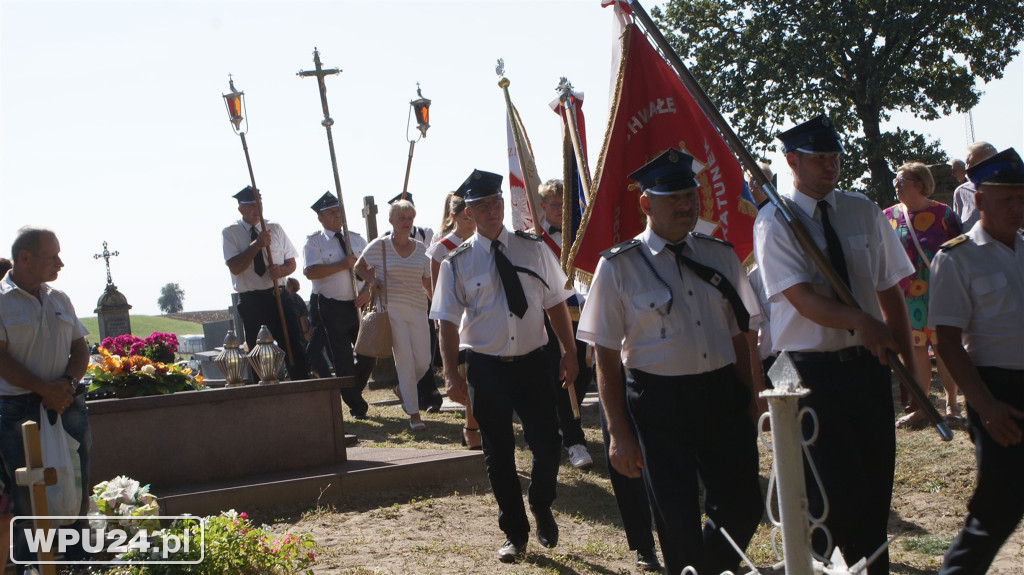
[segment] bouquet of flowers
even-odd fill
[[[172,393],[185,390],[197,390],[202,388],[202,376],[194,375],[189,367],[172,363],[177,346],[177,338],[172,334],[154,333],[144,341],[129,335],[123,335],[116,338],[106,338],[103,342],[87,371],[87,377],[92,380],[88,391],[111,390],[117,397],[133,397]]]
[[[94,486],[92,498],[99,513],[104,516],[121,518],[119,524],[125,527],[133,534],[142,528],[152,531],[160,528],[158,519],[137,519],[152,516],[159,516],[160,510],[155,496],[149,492],[150,485],[140,486],[139,482],[126,476],[119,476],[109,481],[104,481]]]
[[[133,356],[143,356],[155,362],[170,363],[175,362],[175,355],[178,349],[178,343],[176,335],[162,332],[154,332],[144,340],[129,334],[120,335],[115,338],[106,338],[101,342],[101,346],[116,355],[124,357]]]

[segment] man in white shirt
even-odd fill
[[[954,211],[960,219],[964,232],[969,231],[980,218],[980,214],[975,201],[975,184],[969,179],[957,187],[954,191],[952,207]],[[969,169],[976,164],[989,158],[997,153],[997,149],[991,144],[987,142],[979,141],[968,146],[965,162],[965,169]]]
[[[598,387],[610,437],[609,454],[613,467],[626,478],[643,476],[657,519],[657,528],[667,573],[680,573],[688,565],[705,574],[738,569],[741,560],[722,533],[724,529],[742,550],[756,531],[763,509],[758,474],[758,457],[754,422],[758,415],[754,399],[764,388],[756,352],[747,345],[750,320],[759,305],[738,259],[727,242],[693,232],[701,207],[692,156],[671,148],[628,176],[641,186],[639,204],[649,222],[643,233],[602,253],[579,324],[578,338],[596,346]],[[703,483],[707,520],[702,526],[698,476]],[[636,426],[630,426],[627,410]]]
[[[239,297],[238,311],[242,320],[245,340],[249,350],[253,349],[261,325],[267,325],[279,346],[286,351],[285,329],[287,329],[292,361],[288,367],[288,373],[292,380],[308,379],[301,327],[289,297],[281,299],[286,325],[282,323],[273,290],[275,282],[281,291],[285,290],[286,277],[295,271],[297,251],[279,224],[267,222],[265,231],[260,229],[260,206],[251,185],[232,196],[237,200],[241,219],[222,230],[224,260],[231,273],[232,284]]]
[[[89,358],[89,350],[85,337],[89,333],[79,320],[71,301],[64,293],[51,287],[48,282],[55,281],[63,265],[60,256],[60,244],[53,231],[28,227],[20,229],[12,247],[13,268],[0,280],[0,434],[0,450],[6,470],[7,487],[14,496],[14,515],[32,515],[29,488],[12,484],[16,469],[26,465],[21,426],[24,421],[39,421],[40,406],[61,416],[63,428],[79,443],[82,477],[82,505],[77,515],[86,515],[92,490],[89,469],[92,438],[88,423],[84,392],[78,381],[85,373]],[[31,521],[19,521],[14,532],[14,556],[20,560],[32,560],[22,527],[31,527]],[[77,530],[87,526],[76,523],[70,526]]]
[[[513,410],[518,415],[534,458],[528,497],[536,523],[536,536],[544,547],[554,547],[558,540],[558,528],[550,509],[555,498],[560,451],[553,377],[564,380],[565,387],[574,383],[578,370],[570,317],[565,302],[573,292],[561,288],[567,279],[552,255],[536,235],[509,231],[503,226],[504,210],[500,175],[475,170],[459,189],[478,228],[474,236],[449,253],[441,265],[429,319],[440,320],[440,342],[448,397],[462,404],[469,400],[479,423],[488,476],[499,510],[499,526],[508,538],[498,551],[499,561],[513,563],[525,553],[530,525],[526,515],[515,460],[515,438],[512,425]],[[562,355],[557,375],[548,368],[543,347],[547,340],[543,319],[546,314],[561,345]],[[465,378],[458,370],[459,347],[467,349]]]
[[[842,304],[798,243],[774,204],[760,210],[755,223],[755,252],[771,311],[771,335],[775,351],[788,351],[811,394],[800,403],[816,410],[819,429],[817,441],[810,448],[812,459],[821,476],[830,508],[825,522],[834,542],[850,563],[871,555],[886,543],[895,461],[894,412],[889,368],[885,363],[887,350],[896,351],[908,365],[912,354],[909,319],[899,281],[915,272],[896,234],[877,205],[863,195],[834,189],[840,174],[841,139],[826,116],[820,115],[779,135],[793,176],[794,188],[784,199],[851,291],[861,309]],[[808,495],[812,515],[820,516],[824,503],[816,482],[808,475]],[[884,550],[869,568],[871,575],[888,573],[888,552]],[[814,536],[815,551],[828,558],[824,534],[819,529]],[[809,418],[805,418],[805,436],[810,436]]]
[[[327,192],[311,206],[324,229],[308,236],[304,249],[304,274],[312,283],[312,299],[316,300],[321,320],[327,334],[328,343],[337,377],[355,376],[355,386],[341,390],[342,397],[354,419],[367,419],[368,404],[362,396],[374,364],[374,358],[359,355],[353,360],[353,349],[359,329],[358,308],[368,302],[370,297],[368,286],[363,285],[355,291],[362,281],[354,283],[353,265],[368,243],[358,234],[350,231],[348,235],[350,245],[345,247],[339,200],[331,192]]]
[[[975,195],[981,222],[964,234],[944,244],[931,263],[929,325],[936,331],[938,352],[965,395],[968,406],[968,422],[978,461],[977,486],[969,505],[964,527],[945,554],[940,575],[984,574],[1002,545],[1016,529],[1024,515],[1024,356],[1024,240],[1017,231],[1024,225],[1024,163],[1012,147],[972,166],[967,173],[977,190]]]

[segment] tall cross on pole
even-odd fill
[[[109,252],[108,248],[108,244],[105,240],[103,243],[103,251],[99,254],[94,254],[94,259],[104,259],[106,266],[107,285],[113,285],[110,267],[110,258],[113,257],[120,256],[118,251]]]
[[[326,129],[334,180],[336,188],[336,193],[339,203],[343,236],[347,255],[354,255],[352,251],[345,209],[332,133],[333,120],[330,116],[327,98],[327,90],[325,80],[325,76],[338,74],[342,71],[336,68],[328,69],[323,69],[318,49],[315,47],[313,51],[315,70],[309,71],[300,71],[296,74],[301,77],[307,77],[312,76],[317,78],[321,103],[324,119],[321,123]],[[353,270],[351,277],[353,293],[358,294],[356,275]]]

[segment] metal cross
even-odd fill
[[[108,249],[108,244],[105,240],[103,243],[103,252],[99,254],[94,254],[94,259],[104,259],[106,265],[107,285],[113,285],[110,267],[110,258],[120,255],[118,251],[110,252]]]

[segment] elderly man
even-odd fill
[[[977,487],[968,507],[965,525],[945,555],[940,575],[985,574],[1004,541],[1012,534],[1024,516],[1024,442],[1024,322],[1024,240],[1017,231],[1024,223],[1024,163],[1012,148],[973,165],[966,173],[975,185],[975,201],[980,214],[980,224],[943,245],[932,261],[929,322],[938,335],[937,350],[967,399],[969,430],[975,445],[978,464]]]
[[[267,325],[280,347],[285,348],[285,330],[287,329],[291,358],[288,368],[289,377],[294,380],[308,378],[301,328],[290,298],[282,297],[281,302],[285,322],[283,326],[273,292],[275,283],[282,292],[285,288],[286,277],[295,271],[297,251],[279,224],[267,222],[266,229],[260,230],[260,205],[251,185],[232,196],[237,200],[241,219],[222,230],[223,256],[231,274],[233,288],[239,295],[238,311],[242,320],[246,344],[250,350],[254,347],[261,325]],[[265,256],[270,253],[270,260]]]
[[[596,345],[598,387],[610,437],[609,451],[613,467],[626,477],[644,476],[658,522],[658,531],[667,573],[680,573],[688,564],[704,574],[738,569],[740,559],[721,532],[725,530],[743,549],[753,536],[762,513],[755,428],[755,394],[763,390],[760,366],[748,344],[750,314],[759,305],[740,263],[727,243],[692,231],[699,215],[699,195],[691,156],[671,148],[629,176],[640,185],[639,205],[648,219],[648,228],[642,234],[602,253],[579,325],[579,338]],[[702,529],[698,476],[704,485],[707,520]],[[627,408],[635,424],[635,432],[626,415]],[[621,369],[623,363],[627,374],[624,384]]]
[[[0,433],[0,449],[8,478],[13,478],[15,469],[25,466],[21,427],[24,421],[38,421],[41,406],[62,416],[63,428],[79,442],[82,476],[82,503],[78,515],[86,515],[90,495],[89,460],[92,440],[87,418],[83,386],[78,386],[78,379],[84,375],[88,364],[89,350],[85,337],[89,333],[79,320],[71,301],[64,293],[49,286],[48,282],[56,280],[63,263],[60,257],[60,244],[54,232],[44,229],[27,227],[20,230],[12,246],[13,267],[0,281]],[[15,515],[32,515],[29,491],[27,487],[13,487]],[[18,560],[31,560],[23,530],[15,528],[15,554]]]
[[[477,225],[476,233],[446,256],[440,267],[430,318],[440,321],[440,344],[448,396],[461,404],[469,400],[479,424],[488,477],[499,508],[498,522],[507,539],[498,552],[499,561],[513,563],[525,553],[530,526],[525,511],[515,459],[515,438],[512,425],[513,410],[518,416],[534,458],[528,497],[536,523],[536,535],[543,547],[555,547],[560,532],[550,509],[555,498],[560,449],[555,403],[555,377],[564,380],[564,386],[573,385],[578,369],[570,316],[565,302],[573,292],[562,288],[567,278],[539,237],[521,232],[510,233],[503,225],[504,211],[500,175],[475,170],[456,192],[465,198],[467,212]],[[561,359],[557,374],[548,369],[543,346],[548,341],[543,322],[546,314],[561,346]],[[466,349],[466,377],[458,372],[459,347]]]
[[[979,219],[979,212],[976,206],[975,197],[975,187],[973,182],[969,179],[957,187],[954,191],[952,207],[954,211],[960,219],[963,230],[969,231]],[[965,162],[965,169],[969,169],[976,164],[989,158],[997,153],[997,149],[991,144],[987,142],[979,141],[968,146]]]
[[[861,309],[842,304],[798,243],[773,204],[760,210],[755,223],[755,251],[766,295],[771,307],[771,334],[775,351],[787,351],[811,394],[800,403],[817,411],[818,440],[809,448],[813,462],[820,474],[825,493],[821,493],[811,475],[807,476],[811,513],[821,515],[826,496],[830,507],[825,523],[835,544],[851,562],[870,556],[886,542],[895,463],[895,438],[890,371],[885,361],[888,350],[899,352],[909,366],[912,350],[908,314],[899,281],[915,272],[895,232],[878,206],[862,194],[837,190],[842,149],[840,137],[827,117],[820,115],[779,135],[795,187],[783,197],[850,290]],[[871,575],[888,573],[888,553],[884,550],[869,568]],[[815,531],[815,551],[829,557],[823,532]]]

